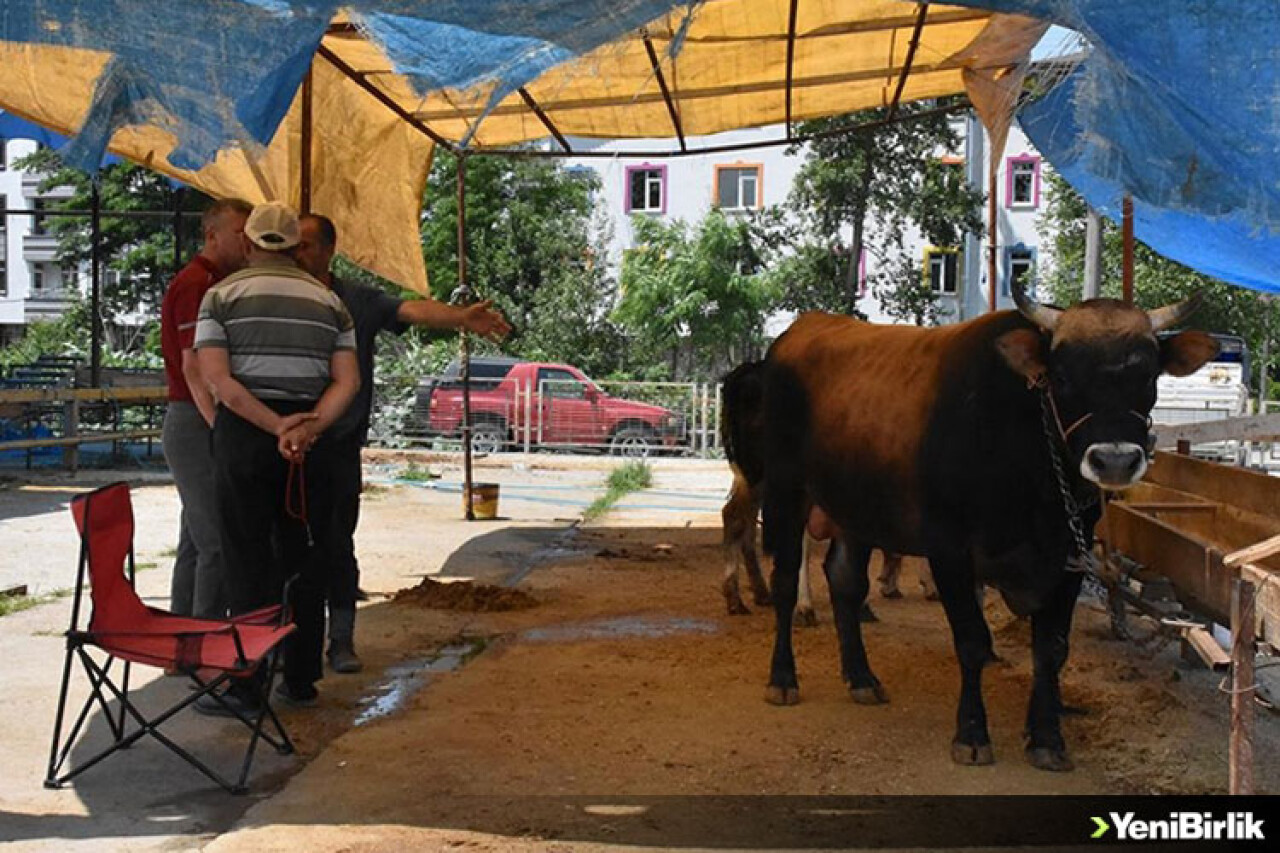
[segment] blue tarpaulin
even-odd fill
[[[1037,16],[1080,32],[1090,43],[1089,57],[1056,90],[1021,111],[1021,125],[1037,148],[1092,206],[1118,221],[1125,192],[1134,198],[1135,235],[1160,253],[1216,278],[1257,290],[1280,292],[1280,59],[1280,1],[1265,0],[953,0],[959,4]]]
[[[0,0],[0,41],[88,49],[110,57],[98,80],[88,117],[63,154],[71,164],[92,169],[98,164],[113,133],[122,126],[149,125],[170,129],[180,142],[168,159],[177,168],[196,169],[213,159],[219,150],[233,144],[267,144],[289,108],[325,32],[340,9],[389,56],[396,68],[417,90],[490,88],[493,105],[549,68],[627,33],[682,4],[669,0],[287,0]]]

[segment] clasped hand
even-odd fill
[[[280,453],[289,462],[300,462],[319,436],[314,426],[318,416],[315,412],[303,412],[283,417],[276,431],[278,441],[277,446]]]

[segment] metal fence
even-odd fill
[[[589,385],[578,381],[545,379],[541,381],[474,382],[472,389],[471,414],[473,450],[484,453],[556,451],[597,452],[636,457],[659,455],[711,456],[720,454],[719,416],[721,403],[719,383],[595,381]],[[428,384],[421,388],[405,429],[407,441],[451,448],[460,446],[461,392],[456,386],[444,389]]]

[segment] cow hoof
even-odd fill
[[[750,615],[751,612],[741,600],[727,602],[728,606],[727,610],[729,615]]]
[[[768,593],[756,592],[753,599],[756,605],[762,607],[767,607],[772,606],[772,601],[771,597]]]
[[[977,745],[972,745],[954,741],[951,748],[951,757],[955,763],[968,766],[977,766],[990,765],[995,763],[994,753],[991,744]]]
[[[818,625],[818,620],[815,612],[811,609],[798,609],[795,615],[795,622],[798,626],[805,627],[814,627]]]
[[[766,690],[765,699],[767,703],[777,706],[786,706],[799,704],[800,699],[798,687],[784,688],[770,685]]]
[[[889,699],[884,687],[878,683],[869,687],[849,687],[850,696],[855,703],[862,705],[878,705],[888,703]]]
[[[940,600],[939,595],[936,591],[925,593],[925,600],[935,602]]]
[[[859,613],[858,620],[861,623],[875,623],[880,621],[879,619],[870,606],[864,603]]]
[[[896,589],[881,589],[881,597],[888,599],[901,599],[903,595],[900,590],[895,588]]]
[[[1034,767],[1041,770],[1057,772],[1065,772],[1074,770],[1074,764],[1066,754],[1065,750],[1045,747],[1027,747],[1026,756],[1029,763]]]

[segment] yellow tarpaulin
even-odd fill
[[[891,103],[902,77],[922,4],[889,0],[710,0],[691,9],[669,13],[637,32],[552,68],[493,107],[491,87],[418,93],[409,80],[398,74],[385,52],[342,16],[335,20],[313,62],[311,209],[332,217],[340,232],[340,250],[359,264],[410,289],[425,293],[427,281],[418,235],[421,198],[437,137],[454,144],[467,138],[470,149],[507,147],[553,135],[618,138],[691,136],[835,115]],[[929,3],[900,99],[906,102],[965,92],[967,80],[984,117],[993,120],[1020,82],[1020,66],[1047,26],[1035,20]],[[302,191],[302,110],[300,93],[266,150],[251,145],[222,150],[215,161],[194,172],[174,168],[167,160],[177,141],[164,116],[150,116],[114,133],[109,150],[215,195],[300,204]],[[0,42],[0,107],[66,135],[74,134],[85,119],[108,54],[74,47]]]

